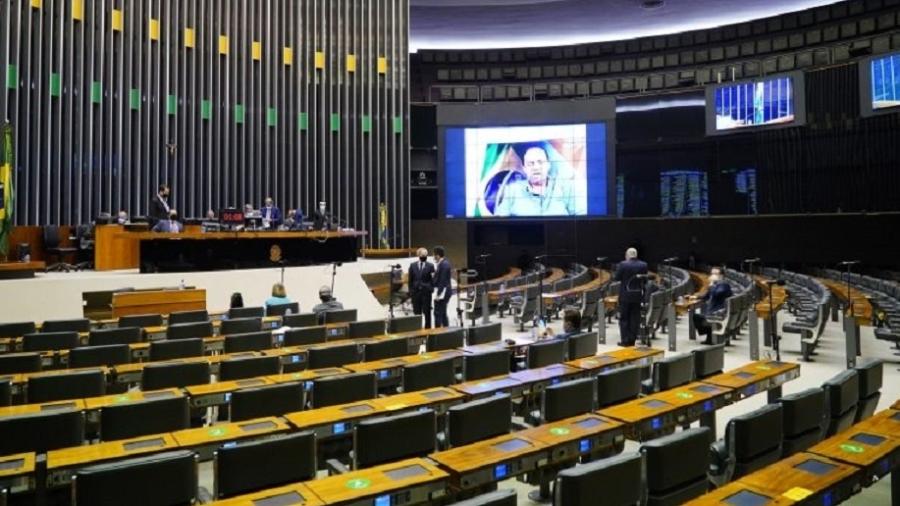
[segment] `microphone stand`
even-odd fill
[[[459,288],[457,288],[456,309],[458,321],[460,327],[465,327],[465,321],[463,317],[463,311],[459,294]],[[461,279],[462,274],[462,270],[456,269],[456,275],[457,287],[462,286]]]
[[[333,262],[332,264],[333,270],[332,268],[331,281],[331,286],[332,298],[334,295],[334,285],[336,273],[336,267],[342,264],[339,262]]]
[[[538,268],[538,313],[535,319],[535,326],[537,326],[540,321],[543,321],[544,315],[543,290],[543,280],[545,268],[538,260],[541,260],[547,257],[547,255],[542,255],[535,258],[535,264]]]
[[[483,253],[478,255],[477,262],[482,266],[481,287],[481,296],[486,299],[472,301],[475,304],[482,304],[482,323],[486,324],[490,323],[489,310],[489,304],[483,304],[483,300],[487,300],[488,296],[487,289],[488,291],[488,283],[487,281],[489,273],[488,266],[488,259],[491,255]],[[460,300],[458,296],[456,300]],[[476,294],[479,292],[476,289]]]

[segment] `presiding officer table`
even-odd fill
[[[367,235],[365,231],[346,230],[336,231],[269,231],[203,232],[192,230],[178,233],[130,232],[118,225],[100,225],[95,232],[95,266],[97,270],[140,268],[141,272],[177,272],[223,270],[287,265],[291,266],[356,261],[359,248],[358,239]]]

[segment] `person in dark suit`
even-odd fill
[[[694,325],[698,332],[705,335],[706,338],[703,344],[709,345],[713,344],[712,339],[712,326],[707,319],[711,316],[723,313],[726,307],[727,299],[733,295],[731,286],[723,280],[721,269],[717,267],[711,269],[709,277],[709,286],[705,293],[695,300],[706,302],[701,307],[700,312],[692,314]]]
[[[638,259],[638,251],[634,248],[629,248],[626,252],[626,260],[618,264],[613,280],[620,282],[618,300],[620,333],[621,337],[620,345],[627,346],[633,346],[638,336],[640,324],[641,298],[641,284],[646,280],[635,276],[646,275],[648,271],[647,263]]]
[[[183,229],[183,225],[178,220],[177,210],[173,209],[169,211],[167,219],[158,221],[152,230],[153,232],[174,233],[180,233]]]
[[[449,326],[449,321],[447,313],[447,306],[452,294],[451,280],[452,276],[452,268],[449,261],[445,257],[445,249],[439,245],[434,248],[434,256],[436,263],[436,271],[434,277],[434,327],[445,327]]]
[[[276,229],[282,224],[282,213],[280,209],[274,205],[274,201],[271,197],[267,197],[264,202],[264,206],[260,211],[263,222],[263,228],[268,229]]]
[[[425,328],[431,328],[432,317],[431,313],[432,309],[431,305],[435,271],[434,265],[428,262],[428,253],[426,248],[419,248],[417,252],[418,260],[411,263],[408,270],[408,285],[410,298],[412,302],[414,315],[424,315]]]
[[[169,215],[170,207],[167,200],[170,194],[170,190],[167,184],[160,184],[158,188],[158,193],[150,200],[148,217],[153,225],[160,221],[168,219]]]

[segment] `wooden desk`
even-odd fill
[[[230,394],[235,391],[244,388],[264,386],[271,384],[265,377],[256,377],[238,380],[218,382],[214,383],[188,386],[185,389],[190,397],[190,403],[193,408],[202,408],[228,404],[230,401]]]
[[[196,449],[207,447],[208,452],[201,452],[211,455],[211,450],[225,443],[267,435],[276,434],[289,431],[290,427],[281,417],[266,417],[246,421],[218,424],[210,426],[182,430],[170,433],[172,437],[179,447]]]
[[[595,268],[591,268],[592,280],[581,285],[575,286],[569,289],[557,292],[548,292],[541,295],[546,303],[555,303],[557,300],[575,296],[579,296],[586,292],[597,288],[609,282],[611,276],[609,272]]]
[[[489,283],[487,284],[507,282],[522,275],[522,270],[517,267],[511,267],[508,272],[503,275],[483,281],[458,285],[457,289],[460,291],[471,289],[481,285],[481,283]]]
[[[465,382],[450,386],[455,390],[460,392],[466,396],[472,398],[477,398],[484,397],[501,392],[512,392],[514,389],[521,388],[521,382],[507,375],[493,377]]]
[[[891,409],[898,410],[900,410],[900,400],[897,400],[891,407]]]
[[[759,302],[756,303],[755,308],[758,318],[765,319],[770,319],[770,307],[769,290],[771,289],[771,297],[772,311],[776,314],[780,311],[786,302],[787,298],[787,291],[784,286],[774,285],[769,285],[764,282],[767,278],[763,276],[754,276],[756,285],[761,289],[761,296]]]
[[[109,406],[153,400],[164,398],[183,397],[184,393],[181,389],[171,388],[162,390],[148,391],[131,391],[121,394],[117,394],[88,398],[83,399],[85,405],[85,409],[89,411],[95,411]]]
[[[509,374],[509,377],[520,382],[520,384],[528,388],[532,394],[539,392],[545,387],[573,377],[580,377],[584,374],[583,370],[579,369],[563,364],[552,364],[541,368],[527,369]]]
[[[169,290],[118,292],[113,294],[112,301],[112,313],[114,317],[144,314],[168,314],[176,311],[203,310],[207,309],[206,300],[206,289],[184,289],[182,290]]]
[[[43,272],[47,269],[44,261],[31,261],[29,262],[0,262],[0,280],[11,279],[20,279],[33,278],[36,271]]]
[[[261,504],[280,504],[289,505],[320,506],[325,504],[303,483],[298,483],[290,485],[268,489],[258,492],[221,500],[211,503],[212,506],[257,506]]]
[[[549,274],[543,279],[542,283],[536,283],[512,287],[508,287],[503,290],[493,290],[488,292],[489,300],[494,301],[498,300],[525,292],[528,288],[542,285],[545,287],[549,287],[555,282],[565,277],[565,273],[561,268],[550,268]]]
[[[348,370],[343,368],[325,368],[310,370],[309,369],[297,372],[265,376],[263,378],[271,384],[276,384],[299,381],[308,381],[323,377],[327,377],[348,374],[352,373]]]
[[[888,474],[900,464],[900,432],[895,437],[859,429],[855,426],[843,432],[825,440],[808,449],[807,452],[841,462],[853,465],[863,470],[862,484],[867,486]]]
[[[601,453],[611,448],[615,445],[624,443],[624,427],[621,422],[595,414],[585,414],[517,432],[515,434],[540,443],[546,446],[550,451],[550,463],[554,463],[570,461],[582,456]]]
[[[11,454],[0,457],[0,482],[7,482],[23,476],[28,476],[34,473],[35,466],[35,452],[26,452],[28,453]]]
[[[805,452],[796,454],[740,479],[739,482],[756,488],[771,496],[782,496],[808,504],[838,504],[860,490],[861,470],[853,466]],[[799,465],[811,465],[821,467],[819,474],[795,467]]]
[[[135,233],[126,232],[124,226],[115,224],[97,225],[94,230],[94,268],[98,271],[125,269],[135,269],[139,267],[139,240],[135,238]]]
[[[77,468],[105,462],[177,449],[178,445],[170,434],[164,433],[123,440],[113,441],[49,451],[47,455],[48,482],[51,487],[63,486],[69,483]]]
[[[863,290],[851,285],[849,295],[846,282],[839,281],[827,278],[816,278],[821,282],[845,304],[849,303],[852,296],[853,310],[853,316],[859,326],[870,326],[873,324],[874,308]],[[849,305],[848,305],[845,311],[845,315],[849,315]]]
[[[63,410],[85,410],[85,401],[78,399],[66,400],[42,403],[18,405],[8,406],[0,408],[0,418],[10,417]]]
[[[765,506],[778,506],[795,504],[797,502],[782,495],[776,495],[756,487],[747,484],[740,481],[734,481],[707,493],[686,503],[685,506],[703,506],[726,505],[738,504],[736,501],[743,497],[750,499],[758,499],[760,504],[765,504]]]
[[[900,439],[900,412],[891,409],[882,411],[863,421],[853,426],[853,430],[865,431],[894,438]]]
[[[400,504],[409,505],[434,502],[444,496],[447,486],[448,474],[425,459],[410,459],[306,482],[306,486],[320,499],[327,504],[370,504],[362,501],[368,498],[373,498],[376,504]]]
[[[417,408],[432,408],[439,413],[443,413],[450,404],[454,404],[463,400],[463,396],[459,393],[449,388],[439,387],[418,391],[405,393],[384,397],[380,397],[372,400],[373,404],[388,412],[402,410]]]
[[[373,361],[354,364],[348,364],[343,367],[355,373],[364,372],[372,372],[377,373],[378,382],[400,378],[402,370],[404,366],[445,359],[450,358],[459,358],[463,356],[463,352],[456,350],[443,350],[437,351]],[[457,361],[461,364],[461,360]]]
[[[450,386],[470,398],[481,398],[501,392],[508,393],[514,397],[520,397],[526,395],[537,394],[547,386],[571,377],[581,376],[585,374],[585,370],[563,364],[554,364],[545,367],[520,371],[506,375],[466,382]]]
[[[507,479],[536,469],[544,462],[548,461],[550,452],[545,443],[527,438],[517,433],[513,433],[432,454],[428,457],[450,473],[450,482],[453,489],[464,490]]]
[[[11,385],[14,396],[24,392],[29,379],[35,377],[42,377],[63,375],[78,372],[100,371],[106,376],[110,375],[108,367],[90,367],[86,368],[60,369],[28,373],[15,374],[11,376]]]
[[[734,389],[734,402],[752,396],[763,391],[769,392],[770,402],[781,397],[781,385],[800,376],[800,365],[796,363],[769,361],[765,360],[752,362],[733,370],[701,380],[702,382],[727,388]]]

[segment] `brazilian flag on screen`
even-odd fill
[[[7,256],[9,248],[9,238],[12,226],[14,209],[13,166],[14,168],[13,127],[8,121],[0,125],[0,256]]]

